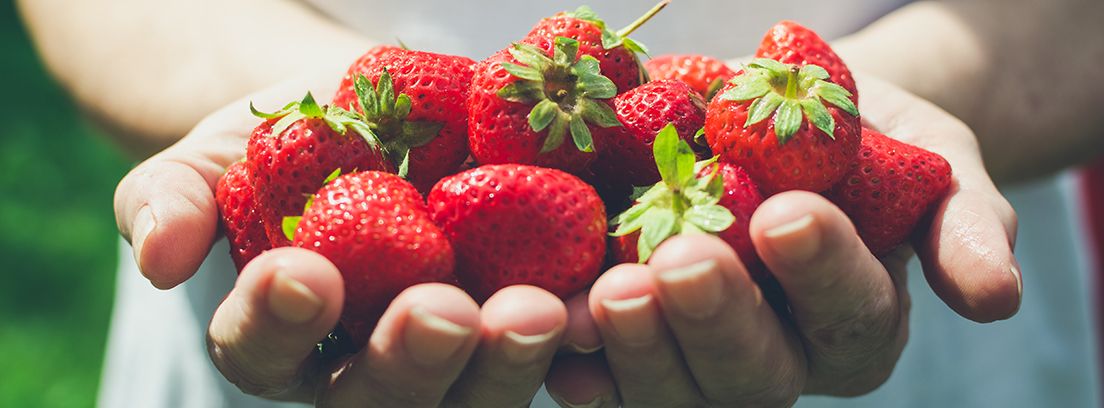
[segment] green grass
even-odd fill
[[[17,17],[12,2],[5,0],[0,15],[0,76],[4,90],[0,104],[0,232],[0,329],[0,407],[83,407],[94,406],[113,295],[118,238],[114,225],[111,202],[114,186],[129,166],[123,155],[116,151],[108,140],[85,121],[63,91],[48,77]]]

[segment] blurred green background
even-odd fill
[[[131,165],[103,134],[83,119],[64,91],[48,76],[19,20],[12,1],[4,0],[0,16],[0,74],[3,78],[3,101],[0,107],[0,232],[0,336],[0,407],[90,407],[95,402],[113,294],[118,241],[112,210],[112,196],[115,185]]]

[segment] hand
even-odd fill
[[[789,406],[802,394],[860,395],[873,390],[888,378],[907,340],[909,300],[905,264],[911,253],[907,247],[878,260],[864,246],[846,215],[819,195],[806,192],[787,192],[770,197],[753,215],[750,230],[758,252],[772,272],[786,298],[789,313],[779,314],[763,298],[767,289],[756,286],[733,251],[717,238],[703,235],[676,237],[658,248],[647,265],[621,264],[604,274],[592,287],[589,305],[606,347],[605,356],[565,357],[556,361],[546,385],[559,400],[579,404],[597,401],[599,406]],[[1015,213],[990,180],[983,167],[974,135],[965,125],[934,106],[875,78],[860,78],[863,119],[884,133],[939,153],[952,164],[955,179],[949,195],[936,208],[931,223],[914,242],[930,286],[951,308],[968,319],[985,322],[1011,317],[1017,311],[1023,288],[1013,251],[1016,226]]]
[[[211,358],[222,374],[245,392],[271,399],[314,402],[321,406],[430,407],[441,405],[480,406],[526,406],[540,385],[562,338],[567,338],[579,348],[595,347],[595,336],[572,336],[578,318],[568,322],[567,306],[552,294],[534,287],[518,286],[502,289],[480,307],[457,287],[441,284],[415,285],[399,295],[383,316],[364,349],[357,354],[328,362],[315,353],[315,346],[337,323],[343,302],[343,282],[337,269],[322,256],[300,248],[281,248],[262,254],[245,267],[234,288],[214,314],[206,338]],[[119,185],[114,203],[120,232],[132,242],[136,259],[142,273],[156,288],[169,289],[189,279],[205,258],[216,236],[218,215],[213,190],[225,167],[242,156],[250,130],[260,121],[249,114],[248,101],[253,99],[259,107],[277,107],[311,89],[322,99],[333,93],[305,79],[274,87],[233,104],[208,117],[178,143],[137,166]],[[586,316],[585,301],[575,300],[572,309]],[[325,83],[338,75],[320,76]]]

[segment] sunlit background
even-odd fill
[[[94,406],[113,295],[118,243],[111,203],[113,188],[129,167],[127,160],[93,125],[84,120],[62,89],[46,74],[30,43],[11,0],[4,0],[0,12],[0,74],[3,80],[0,108],[0,305],[0,407],[85,407]]]

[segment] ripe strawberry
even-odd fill
[[[710,233],[718,235],[736,251],[749,270],[758,271],[760,262],[750,238],[749,227],[750,218],[763,200],[754,181],[742,168],[728,163],[716,163],[713,159],[695,163],[696,158],[688,143],[680,139],[673,126],[668,124],[656,137],[654,151],[655,161],[664,179],[638,198],[634,206],[615,218],[612,223],[617,225],[611,250],[617,262],[644,262],[649,258],[654,248],[671,236],[687,233]]]
[[[602,149],[594,166],[594,172],[609,180],[638,186],[654,184],[660,180],[660,175],[656,168],[652,145],[657,133],[669,124],[673,124],[677,130],[680,138],[692,143],[696,132],[704,125],[706,104],[700,95],[683,82],[672,80],[662,80],[648,83],[617,96],[614,102],[618,121],[624,126],[607,131],[607,148]]]
[[[548,54],[552,53],[555,39],[559,37],[570,38],[579,42],[579,52],[583,55],[591,55],[597,59],[602,73],[613,81],[619,93],[627,91],[645,82],[644,72],[636,55],[639,52],[646,53],[646,48],[641,44],[627,37],[666,6],[670,0],[665,0],[660,2],[639,19],[620,31],[614,32],[607,27],[605,22],[588,6],[582,6],[572,12],[563,12],[542,20],[536,24],[522,41],[537,47]]]
[[[653,81],[666,79],[677,80],[687,83],[694,90],[705,97],[707,102],[724,86],[725,82],[737,74],[722,61],[708,56],[688,54],[690,55],[665,55],[656,57],[647,61],[643,65],[648,75]]]
[[[562,13],[538,23],[526,38],[476,64],[469,103],[469,144],[472,155],[480,164],[520,163],[556,168],[581,176],[595,158],[593,151],[601,146],[601,129],[619,126],[609,101],[618,93],[641,84],[641,71],[634,53],[644,48],[625,36],[661,9],[665,2],[620,33],[609,32],[589,8],[583,7],[572,13]],[[565,145],[564,140],[569,132],[573,143]]]
[[[565,298],[588,286],[599,274],[605,254],[606,215],[603,205],[594,189],[576,177],[558,170],[524,165],[507,164],[503,165],[486,165],[445,178],[434,187],[428,197],[431,215],[452,243],[457,256],[456,275],[463,286],[478,300],[484,300],[500,288],[515,284],[530,284],[542,287],[561,297]]]
[[[290,243],[282,231],[282,221],[285,216],[301,214],[308,197],[321,187],[326,176],[336,170],[391,170],[390,166],[376,140],[365,124],[354,115],[339,108],[319,107],[309,93],[302,101],[290,104],[277,113],[267,114],[254,110],[254,114],[267,120],[253,131],[247,146],[247,159],[253,168],[254,186],[256,201],[267,234],[274,247],[286,246]]]
[[[857,161],[852,165],[846,176],[825,195],[851,218],[863,240],[872,253],[879,255],[885,254],[906,240],[923,216],[947,194],[951,183],[951,166],[941,155],[890,138],[876,131],[862,128],[862,142]]]
[[[363,345],[376,321],[388,305],[403,289],[419,283],[450,281],[454,265],[454,256],[451,246],[439,229],[431,220],[421,196],[412,185],[393,174],[375,171],[368,171],[340,176],[319,190],[301,217],[289,217],[288,225],[295,225],[293,245],[311,250],[323,255],[337,267],[344,279],[346,297],[341,322],[356,344]]]
[[[469,144],[473,158],[480,164],[520,163],[560,169],[581,176],[596,157],[591,125],[598,129],[619,126],[609,100],[617,94],[612,82],[599,72],[597,60],[587,54],[576,59],[578,42],[561,36],[556,41],[556,50],[551,58],[536,48],[523,43],[517,43],[511,48],[499,52],[476,65],[469,102]],[[569,131],[573,143],[564,143]]]
[[[377,46],[351,67],[334,98],[333,105],[358,113],[382,144],[392,162],[399,170],[399,174],[409,180],[422,191],[427,191],[438,179],[455,172],[468,156],[467,139],[467,113],[466,106],[474,61],[468,58],[390,47],[381,52]]]
[[[262,252],[272,248],[261,221],[261,217],[254,202],[254,192],[251,168],[246,162],[240,161],[232,164],[227,168],[225,173],[219,180],[216,187],[216,201],[220,211],[222,227],[230,246],[230,254],[239,273],[247,263]]]
[[[842,177],[854,160],[860,137],[860,122],[858,109],[850,98],[852,94],[842,87],[827,81],[829,74],[817,65],[790,65],[767,59],[754,59],[743,73],[732,79],[723,91],[710,102],[707,113],[705,136],[713,152],[719,155],[721,160],[743,166],[758,183],[764,194],[770,195],[782,191],[797,189],[820,192],[829,188]]]
[[[828,80],[843,87],[851,93],[853,102],[858,103],[858,94],[854,79],[848,67],[823,39],[813,31],[793,21],[782,21],[771,28],[763,39],[755,55],[758,58],[772,59],[787,64],[793,64],[801,66],[810,65],[816,65],[826,70],[829,75]]]

